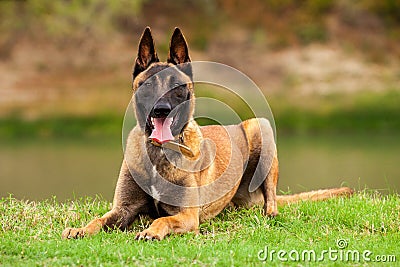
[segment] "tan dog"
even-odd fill
[[[187,44],[180,30],[176,28],[171,38],[169,54],[167,62],[159,62],[150,29],[146,28],[140,40],[138,53],[133,72],[133,102],[138,125],[130,133],[127,142],[125,154],[115,192],[112,210],[81,228],[66,228],[62,234],[62,238],[76,238],[97,233],[102,229],[112,228],[127,229],[140,214],[147,214],[155,218],[150,227],[137,234],[136,239],[162,239],[170,233],[181,233],[197,231],[200,223],[215,216],[231,203],[237,206],[250,206],[264,203],[264,210],[266,215],[274,216],[278,214],[277,205],[304,199],[320,200],[339,195],[347,195],[352,193],[351,188],[342,188],[316,191],[289,196],[275,196],[278,179],[278,158],[272,129],[267,119],[250,119],[238,125],[201,127],[193,120],[194,104],[193,79]],[[248,188],[255,184],[255,190],[251,193]]]

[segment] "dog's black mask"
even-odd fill
[[[140,40],[138,56],[135,62],[135,66],[133,72],[133,79],[134,99],[136,115],[139,125],[149,137],[161,143],[174,139],[183,131],[189,120],[192,115],[193,109],[193,104],[192,71],[186,42],[180,30],[176,28],[171,39],[170,50],[167,62],[160,63],[154,48],[154,42],[149,28],[146,28]]]
[[[156,73],[138,84],[139,86],[135,92],[134,99],[137,119],[139,124],[145,131],[147,135],[153,137],[161,143],[173,139],[182,132],[191,116],[192,95],[191,84],[191,80],[175,66],[163,63],[158,63],[148,69],[147,74]]]

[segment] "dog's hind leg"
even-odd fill
[[[264,213],[269,216],[274,216],[278,215],[277,200],[276,191],[279,174],[279,169],[277,156],[275,156],[273,160],[272,165],[266,179],[264,181],[261,187],[264,198]]]
[[[249,149],[249,161],[244,177],[246,182],[248,177],[252,177],[247,189],[252,194],[257,194],[258,188],[261,188],[264,202],[264,211],[266,215],[273,216],[277,215],[278,213],[276,198],[276,189],[279,175],[277,154],[273,130],[270,123],[267,119],[260,118],[258,119],[250,119],[245,121],[241,124],[245,132]],[[243,192],[243,188],[239,188],[239,193]]]

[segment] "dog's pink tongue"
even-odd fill
[[[153,118],[154,128],[149,138],[154,140],[160,143],[163,143],[169,141],[174,140],[170,127],[172,123],[172,118]]]

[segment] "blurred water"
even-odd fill
[[[1,144],[0,149],[0,196],[7,196],[10,192],[17,198],[23,198],[34,200],[48,198],[55,196],[60,200],[88,195],[88,196],[103,195],[107,200],[112,200],[113,190],[118,176],[120,164],[123,157],[120,143],[115,142],[111,142],[107,140],[98,140],[98,142],[44,140],[39,142],[27,142],[8,144]]]
[[[43,140],[34,142],[26,141],[0,144],[0,197],[6,197],[10,192],[17,198],[22,198],[32,200],[39,200],[56,196],[59,201],[76,197],[101,195],[106,199],[111,201],[122,158],[122,148],[118,140],[101,140],[69,141]],[[400,187],[400,140],[395,136],[324,136],[308,137],[278,136],[278,150],[280,162],[280,173],[279,190],[297,192],[307,190],[345,185],[360,189],[366,187],[383,190],[386,194],[388,189],[399,192]]]
[[[349,186],[358,190],[366,188],[379,189],[382,193],[399,192],[400,188],[400,139],[396,136],[365,135],[355,136],[342,136],[284,137],[278,138],[278,150],[281,170],[279,184],[280,190],[288,191],[289,187],[291,191],[296,192],[327,187],[334,187],[342,185]]]

